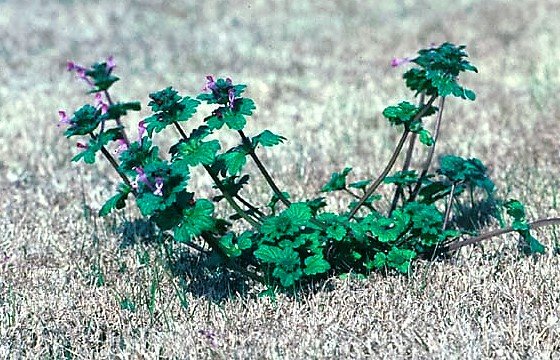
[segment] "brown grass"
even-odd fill
[[[122,81],[114,88],[117,99],[146,101],[146,94],[172,84],[184,93],[197,93],[206,74],[228,75],[246,84],[259,109],[247,132],[269,128],[289,138],[287,145],[262,155],[280,185],[299,197],[315,192],[331,173],[347,165],[354,166],[357,178],[379,172],[399,135],[380,118],[382,107],[408,96],[396,71],[388,66],[391,57],[408,55],[431,42],[449,41],[466,44],[480,74],[463,79],[480,96],[475,103],[449,101],[437,154],[449,152],[482,158],[490,167],[503,197],[516,197],[526,202],[531,218],[558,216],[560,109],[556,96],[560,88],[559,2],[552,0],[504,1],[492,0],[367,2],[363,1],[162,1],[71,1],[9,0],[0,3],[0,259],[0,317],[0,357],[13,358],[426,358],[560,358],[560,258],[554,255],[559,229],[550,228],[537,231],[550,252],[537,258],[521,257],[514,236],[498,237],[481,246],[466,248],[448,261],[416,264],[411,277],[371,275],[366,281],[334,279],[317,292],[299,298],[280,296],[276,302],[254,296],[261,289],[241,285],[227,275],[201,272],[197,258],[188,258],[182,276],[172,277],[162,260],[160,246],[149,243],[149,233],[133,209],[103,220],[92,216],[112,191],[117,179],[107,164],[91,167],[68,163],[75,150],[56,126],[58,108],[74,109],[89,99],[82,95],[84,87],[63,71],[67,58],[86,64],[114,53]],[[252,195],[261,200],[267,197],[263,181],[257,180]],[[136,312],[121,309],[121,301],[128,297],[136,306]],[[200,178],[198,187],[210,191],[207,179]],[[186,306],[181,306],[177,293],[183,294]],[[138,117],[126,120],[132,126]]]

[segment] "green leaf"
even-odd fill
[[[324,259],[322,254],[319,254],[306,258],[304,262],[306,266],[303,271],[307,275],[315,275],[325,273],[331,268],[330,264]]]
[[[476,95],[475,92],[469,89],[465,89],[464,92],[465,95],[469,100],[474,101],[476,99]]]
[[[232,151],[221,155],[223,158],[228,171],[231,175],[236,175],[241,172],[242,168],[246,163],[246,156],[247,154],[243,151]]]
[[[239,98],[235,100],[235,111],[241,113],[239,114],[250,116],[256,108],[256,107],[253,100],[248,98]]]
[[[254,148],[255,147],[260,144],[261,145],[265,147],[269,147],[282,143],[286,138],[282,136],[274,134],[268,130],[264,131],[258,135],[252,138],[252,143]]]
[[[434,145],[435,142],[431,135],[431,133],[427,130],[423,129],[418,132],[419,136],[419,139],[421,143],[427,146],[431,146]]]
[[[246,120],[244,116],[241,114],[230,111],[225,111],[223,114],[223,120],[228,127],[233,130],[243,130],[246,124]]]
[[[102,111],[97,109],[91,105],[87,104],[82,107],[76,111],[70,121],[69,127],[65,130],[64,135],[69,138],[69,137],[77,135],[87,135],[93,132],[97,128],[101,121],[100,116]]]
[[[530,254],[537,254],[535,253],[545,254],[546,250],[545,246],[541,243],[534,237],[528,232],[527,233],[524,237],[525,241],[528,243],[529,249]]]
[[[192,139],[188,141],[180,143],[177,148],[177,157],[179,158],[189,166],[195,166],[200,164],[209,165],[213,163],[217,152],[221,147],[218,140],[213,140],[206,142],[200,141],[197,139]]]
[[[264,245],[260,245],[258,249],[254,252],[254,256],[265,263],[275,263],[279,262],[282,257],[282,252],[283,250],[275,246]]]
[[[363,180],[351,183],[348,186],[352,188],[355,188],[360,189],[365,191],[366,187],[371,183],[371,180],[367,179],[368,180]]]
[[[252,232],[248,231],[244,231],[237,239],[239,248],[242,250],[250,249],[252,246]]]
[[[525,209],[523,204],[517,200],[510,200],[505,203],[504,204],[505,209],[506,207],[507,214],[514,218],[516,220],[524,220],[525,218]]]
[[[163,197],[155,195],[149,192],[145,192],[140,194],[139,194],[136,200],[137,205],[140,211],[143,216],[150,216],[155,212],[164,208],[164,201]]]
[[[180,242],[189,242],[193,237],[201,235],[204,231],[208,231],[212,230],[215,224],[215,221],[213,217],[214,206],[212,202],[206,199],[200,199],[196,201],[194,206],[183,211],[183,218],[181,223],[175,228],[174,233],[175,239]]]
[[[377,269],[381,269],[385,267],[387,263],[387,258],[386,254],[379,252],[375,254],[373,261],[371,265]]]
[[[418,173],[414,170],[409,170],[405,171],[400,171],[396,172],[393,176],[388,176],[384,178],[383,182],[389,184],[393,184],[403,186],[415,184],[418,180]]]
[[[335,224],[327,228],[327,236],[337,241],[341,241],[346,237],[347,233],[347,231],[344,226],[337,224]]]
[[[296,281],[300,279],[301,278],[303,274],[301,269],[296,269],[292,271],[287,271],[283,268],[279,267],[276,267],[273,272],[273,275],[278,278],[279,278],[281,285],[286,288],[294,285]]]
[[[347,167],[341,172],[339,173],[336,172],[332,173],[330,180],[321,188],[321,192],[331,192],[346,189],[346,178],[349,173],[353,168]]]
[[[399,239],[399,236],[404,233],[408,226],[410,219],[409,215],[399,209],[397,209],[392,213],[390,218],[380,217],[375,221],[370,224],[369,229],[374,236],[378,237],[379,241],[385,243],[389,243],[394,242]]]
[[[189,120],[196,112],[197,108],[200,103],[198,100],[189,97],[185,97],[179,102],[184,108],[178,112],[177,117],[176,115],[175,121],[181,122]]]
[[[73,162],[77,162],[82,159],[85,163],[90,164],[91,164],[95,163],[97,150],[94,143],[90,141],[90,144],[81,152],[74,156],[71,160]]]
[[[400,249],[393,247],[387,255],[387,264],[388,266],[396,269],[402,273],[408,273],[409,268],[411,260],[416,257],[416,252],[412,250]]]
[[[233,244],[233,242],[234,234],[230,232],[221,237],[219,241],[222,248],[228,257],[233,258],[240,256],[242,253],[237,244]]]
[[[126,200],[131,190],[129,186],[125,184],[121,184],[119,190],[116,195],[115,195],[108,200],[106,202],[102,207],[99,212],[99,216],[105,216],[109,214],[112,210],[117,209],[123,209],[126,205],[125,200]]]
[[[282,214],[291,220],[292,226],[302,226],[307,225],[307,222],[312,218],[311,210],[306,203],[292,203],[288,209],[284,210]]]

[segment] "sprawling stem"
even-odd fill
[[[410,137],[409,144],[405,157],[404,164],[403,162],[402,173],[408,170],[411,162],[415,144],[417,138],[417,134],[413,133]],[[403,194],[403,188],[401,185],[397,185],[389,213],[389,217],[397,206],[400,198]],[[422,107],[424,105],[425,97],[424,93],[421,93],[419,101],[419,107]]]
[[[419,192],[422,180],[428,172],[433,159],[437,142],[439,135],[441,124],[444,105],[445,101],[445,97],[441,97],[438,112],[433,138],[434,141],[432,146],[430,148],[427,159],[423,166],[422,171],[416,184],[413,192],[410,197],[409,201],[414,201]]]
[[[347,219],[352,219],[359,209],[366,201],[375,191],[379,186],[391,170],[395,163],[403,147],[407,137],[409,133],[409,130],[405,130],[394,152],[385,168],[379,176],[375,181],[360,199],[350,212]],[[414,117],[410,122],[413,122],[419,119],[427,112],[431,105],[435,101],[436,97],[434,94],[424,106]]]
[[[205,169],[212,179],[217,187],[220,191],[226,200],[238,214],[240,216],[255,228],[259,228],[260,226],[259,222],[255,220],[239,206],[231,195],[223,185],[221,181],[212,169],[208,165],[204,165]],[[173,122],[173,123],[183,139],[187,141],[188,137],[178,122]]]
[[[284,205],[289,207],[291,203],[284,195],[280,190],[265,167],[256,154],[254,148],[251,143],[250,139],[246,136],[242,130],[237,131],[241,137],[244,144],[248,148],[249,152],[248,152],[262,174],[268,184],[276,195]]]
[[[461,241],[454,242],[442,248],[440,252],[447,252],[457,250],[462,247],[480,242],[487,239],[497,236],[503,235],[512,232],[517,231],[511,227],[508,227],[503,229],[497,229],[484,234]],[[539,219],[529,223],[531,229],[548,226],[560,225],[560,218],[548,218],[546,219]]]

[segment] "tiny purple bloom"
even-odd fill
[[[100,93],[96,93],[95,96],[95,106],[97,109],[101,109],[101,113],[103,114],[107,113],[109,106],[103,99],[102,94]]]
[[[152,192],[154,193],[152,194],[159,196],[163,196],[163,191],[162,193],[164,183],[163,182],[163,178],[159,177],[156,178],[155,186],[156,190]]]
[[[235,90],[232,88],[231,87],[228,91],[228,94],[229,108],[232,109],[234,108],[235,96]]]
[[[89,146],[85,143],[81,141],[78,141],[76,144],[77,147],[83,149],[87,149],[88,147]]]
[[[133,169],[136,171],[137,175],[135,181],[137,185],[140,182],[144,183],[146,185],[153,191],[155,191],[156,190],[150,182],[147,177],[144,171],[141,167],[134,167]]]
[[[407,57],[403,58],[396,58],[396,57],[392,59],[391,64],[392,67],[397,67],[407,63],[411,62],[411,59]]]
[[[231,86],[233,85],[232,80],[232,79],[228,77],[227,79],[226,77],[226,84],[227,86]]]
[[[143,120],[138,123],[138,141],[141,142],[142,142],[143,135],[147,132],[147,129],[144,120]]]
[[[76,71],[80,69],[83,69],[85,72],[85,68],[82,66],[81,66],[70,60],[68,60],[67,63],[67,71]]]
[[[64,124],[64,125],[68,125],[71,124],[70,118],[67,115],[66,111],[62,110],[59,110],[58,113],[60,120],[59,118],[59,122],[57,126],[59,126],[59,127]]]
[[[118,139],[117,140],[118,146],[116,150],[114,152],[115,154],[119,154],[127,150],[128,150],[128,145],[126,141],[122,138]]]
[[[106,61],[107,70],[109,73],[116,67],[116,63],[113,56],[112,55],[108,57]]]
[[[79,67],[80,68],[76,68],[76,73],[79,78],[85,81],[88,85],[93,86],[95,86],[94,85],[88,77],[87,77],[85,68]]]
[[[202,87],[202,91],[214,91],[216,88],[215,82],[213,76],[211,75],[207,75],[206,78],[206,82],[203,88]]]

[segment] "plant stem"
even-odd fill
[[[360,197],[360,196],[356,194],[347,188],[342,189],[347,193],[355,198],[359,199]]]
[[[427,159],[424,165],[421,173],[409,200],[410,201],[414,201],[419,192],[422,180],[428,172],[434,155],[437,142],[441,125],[443,110],[445,101],[445,97],[441,97],[438,112],[433,138],[434,142],[429,151]]]
[[[446,229],[449,218],[451,211],[452,203],[456,186],[455,182],[454,184],[453,182],[449,196],[449,198],[446,206],[446,210],[443,223],[442,230],[444,230]]]
[[[379,186],[391,170],[395,163],[402,149],[408,135],[410,131],[405,130],[402,135],[395,150],[394,151],[392,156],[385,168],[379,176],[371,186],[360,199],[348,215],[348,220],[352,219],[359,209],[366,201],[375,191]]]
[[[352,219],[359,209],[371,195],[372,195],[382,182],[383,180],[391,170],[395,163],[403,147],[409,132],[408,130],[405,130],[402,135],[396,148],[391,158],[383,171],[373,184],[370,187],[350,212],[348,216],[348,220]],[[419,119],[427,112],[431,105],[435,100],[437,96],[434,94],[424,106],[414,117],[410,122],[413,122]]]
[[[410,138],[409,143],[404,162],[402,169],[402,173],[409,169],[412,157],[416,139],[417,139],[417,134],[413,133]],[[389,213],[390,217],[392,213],[396,208],[400,198],[403,194],[403,190],[402,186],[398,185],[395,191],[391,206]],[[425,97],[425,93],[421,93],[419,101],[419,107],[422,107],[424,105]]]
[[[205,169],[212,179],[217,187],[220,191],[226,200],[239,215],[255,228],[259,228],[260,226],[259,222],[250,217],[235,201],[231,195],[224,187],[221,181],[213,171],[208,165],[203,165]],[[188,137],[178,122],[173,122],[173,123],[183,139],[187,141]]]
[[[126,175],[120,170],[118,165],[115,159],[114,158],[107,149],[103,146],[102,146],[100,150],[105,157],[110,163],[127,186],[132,187],[132,185],[130,181]],[[90,134],[91,138],[95,140],[98,137],[91,133]],[[132,189],[132,193],[136,196],[136,190]]]
[[[265,214],[256,207],[250,203],[242,197],[237,194],[234,196],[244,205],[252,211],[261,218],[265,216]]]
[[[484,234],[461,241],[449,244],[441,249],[442,252],[447,252],[457,250],[462,247],[480,242],[487,239],[497,236],[503,235],[512,232],[517,231],[511,227],[508,227],[503,229],[497,229]],[[548,226],[560,225],[560,218],[548,218],[546,219],[539,219],[529,223],[531,229]]]
[[[253,160],[264,177],[268,184],[276,195],[285,206],[289,207],[291,203],[284,195],[280,190],[256,154],[254,149],[249,139],[242,130],[237,131],[241,137],[244,144],[250,149],[249,154]]]
[[[118,118],[117,116],[116,122],[117,126],[121,127],[121,133],[123,137],[123,139],[127,145],[128,147],[130,144],[130,142],[127,136],[119,116]],[[104,93],[109,104],[109,105],[113,105],[114,103],[108,91],[109,90],[104,90]],[[103,132],[104,126],[104,120],[101,125],[101,132]]]

